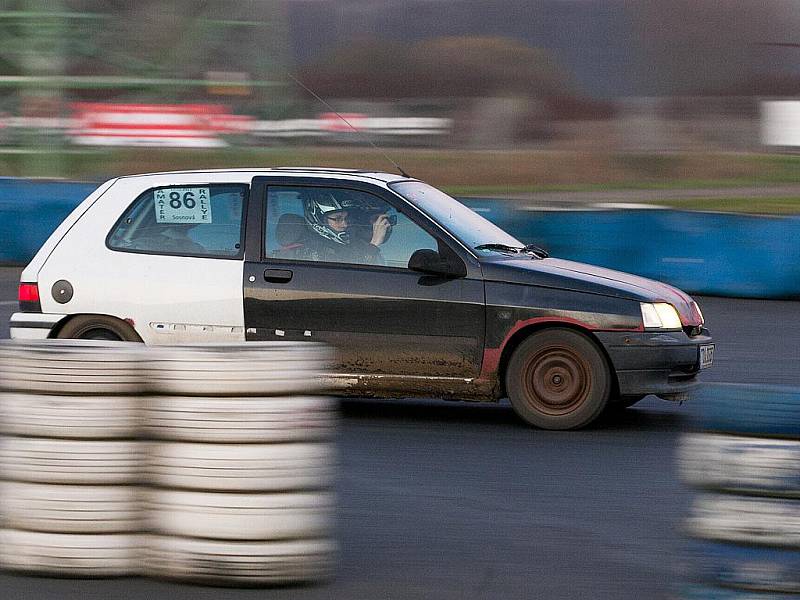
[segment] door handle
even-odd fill
[[[293,272],[289,270],[277,269],[266,269],[264,272],[264,277],[265,281],[269,282],[278,283],[285,283],[289,282],[292,278]]]

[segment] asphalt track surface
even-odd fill
[[[0,599],[196,600],[239,599],[465,599],[667,599],[681,582],[683,543],[679,529],[691,495],[678,481],[673,457],[691,405],[677,406],[651,397],[616,418],[581,432],[545,432],[526,427],[517,420],[507,403],[483,405],[422,400],[381,401],[357,400],[343,402],[339,447],[338,524],[336,535],[340,548],[336,580],[327,585],[258,590],[208,588],[136,578],[92,581],[38,578],[0,573]],[[713,369],[704,374],[704,381],[717,381],[800,385],[800,302],[698,298],[718,346]],[[8,337],[7,317],[13,312],[19,269],[0,269],[0,337]]]

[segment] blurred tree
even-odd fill
[[[499,37],[447,37],[422,42],[412,47],[411,62],[417,65],[418,72],[434,95],[480,96],[515,95],[541,98],[565,92],[567,87],[565,74],[556,64],[547,51],[537,48],[533,48],[515,40]]]
[[[567,77],[546,51],[510,39],[498,37],[443,37],[411,44],[378,40],[360,40],[337,48],[324,60],[301,69],[300,78],[321,94],[328,97],[365,98],[483,97],[504,95],[543,98],[568,92]]]

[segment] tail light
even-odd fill
[[[36,283],[20,283],[18,291],[19,309],[23,312],[41,312],[41,307],[38,286]]]

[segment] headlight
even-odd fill
[[[682,324],[678,312],[671,304],[665,303],[640,303],[643,323],[645,329],[654,329],[677,330],[682,329]]]

